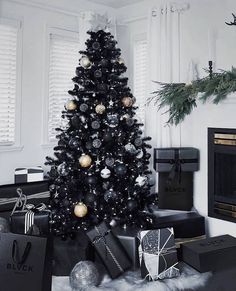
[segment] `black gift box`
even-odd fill
[[[123,246],[126,252],[131,260],[132,263],[131,270],[135,270],[139,268],[140,267],[138,249],[139,243],[138,234],[140,230],[140,229],[133,227],[131,227],[127,226],[126,228],[118,227],[116,227],[112,229],[112,233],[117,237]]]
[[[115,278],[131,267],[131,263],[129,258],[122,245],[118,239],[113,235],[111,231],[106,224],[107,223],[102,222],[102,223],[95,227],[91,230],[86,233],[94,246],[97,253],[102,261],[112,279]]]
[[[236,238],[229,235],[223,235],[202,240],[188,243],[182,245],[182,249],[183,261],[190,265],[196,269],[200,272],[215,271],[223,270],[227,268],[234,267],[236,266],[235,260],[236,254]]]
[[[179,276],[178,262],[177,257],[177,252],[175,246],[175,242],[174,237],[173,228],[164,228],[162,229],[141,231],[139,234],[140,243],[139,250],[141,273],[142,278],[150,280],[154,280],[174,277]]]
[[[42,211],[38,211],[34,213],[33,222],[33,224],[37,226],[39,230],[40,235],[46,236],[49,235],[50,230],[49,226],[49,222],[51,213],[52,212],[48,210],[44,210]],[[11,228],[12,233],[25,234],[28,232],[26,231],[25,230],[25,217],[28,211],[26,210],[24,211],[15,211],[11,217],[10,216]]]
[[[77,236],[73,239],[62,240],[59,236],[54,238],[53,249],[53,275],[58,276],[69,276],[73,268],[79,261],[88,260],[94,260],[94,251],[92,246],[87,236],[83,231],[79,231],[76,235]]]
[[[193,206],[193,172],[181,172],[181,176],[177,175],[170,179],[169,173],[164,173],[159,173],[158,186],[158,204],[160,208],[165,209],[187,210],[191,210]]]
[[[182,148],[175,147],[177,148],[174,147],[170,148],[155,148],[154,151],[154,169],[159,172],[167,172],[176,171],[191,172],[198,171],[199,169],[199,150],[195,148],[189,147],[180,147]]]
[[[35,237],[36,236],[23,235],[8,233],[0,233],[0,255],[1,259],[0,266],[0,291],[18,291],[22,290],[27,291],[51,291],[52,271],[52,262],[51,258],[52,250],[52,242],[51,238]]]
[[[205,235],[205,218],[194,211],[190,212],[184,211],[174,211],[159,209],[153,206],[149,210],[155,217],[153,224],[153,228],[157,228],[174,227],[174,234],[175,238],[190,238]]]
[[[16,202],[19,197],[17,193],[17,188],[21,189],[23,194],[27,196],[27,203],[32,203],[30,204],[38,205],[39,203],[43,203],[48,204],[50,195],[49,190],[49,184],[48,180],[38,182],[22,183],[5,185],[1,185],[0,188],[0,216],[8,218],[14,207]]]

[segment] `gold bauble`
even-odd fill
[[[121,58],[117,58],[119,59],[117,60],[119,64],[125,64],[125,63],[124,59],[120,57]]]
[[[69,110],[75,110],[77,107],[76,103],[74,102],[76,101],[70,100],[66,103],[66,109]]]
[[[123,97],[122,102],[125,107],[131,107],[133,103],[133,101],[131,97]]]
[[[88,213],[88,209],[86,205],[84,203],[80,202],[79,203],[75,205],[74,210],[75,217],[76,216],[80,218],[84,217]]]
[[[87,69],[91,67],[92,63],[91,62],[87,56],[83,56],[80,60],[80,64],[82,67]]]
[[[90,166],[92,162],[92,160],[90,156],[88,155],[83,155],[79,158],[79,162],[81,166],[81,167],[85,168]]]
[[[103,114],[104,113],[106,109],[104,105],[102,104],[98,104],[95,109],[95,110],[97,114]]]

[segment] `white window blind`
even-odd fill
[[[68,90],[73,89],[73,83],[71,79],[75,76],[75,69],[78,65],[79,53],[78,55],[79,47],[78,40],[74,38],[71,38],[58,35],[50,34],[50,49],[49,72],[49,104],[48,111],[49,109],[48,137],[49,141],[55,141],[55,137],[56,133],[55,128],[61,125],[62,121],[61,116],[61,112],[64,108],[65,102],[69,99]]]
[[[148,60],[147,51],[147,40],[136,40],[134,43],[134,74],[133,81],[134,95],[136,98],[136,105],[140,108],[137,110],[137,114],[143,123],[144,123],[145,119],[145,108],[147,93],[147,72],[148,74],[147,67]]]
[[[15,119],[16,89],[16,72],[17,50],[17,35],[18,31],[17,27],[12,26],[3,24],[0,23],[0,145],[12,145],[15,141]]]

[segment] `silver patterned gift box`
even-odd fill
[[[174,234],[173,228],[164,228],[162,229],[152,230],[148,230],[140,231],[139,236],[140,243],[139,248],[139,254],[141,273],[142,278],[144,278],[150,281],[155,280],[175,277],[179,276],[177,253],[175,245]]]

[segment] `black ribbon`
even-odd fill
[[[106,237],[110,232],[112,230],[108,230],[102,234],[98,228],[96,226],[96,231],[100,234],[96,236],[95,236],[92,242],[93,244],[97,244],[101,242],[102,242],[105,248],[105,257],[107,257],[107,248]]]
[[[180,151],[179,149],[173,149],[174,151],[174,159],[157,159],[157,162],[160,163],[168,163],[172,165],[171,169],[169,173],[168,180],[167,182],[170,183],[173,181],[176,175],[177,173],[178,175],[178,180],[179,184],[181,184],[182,166],[183,164],[188,163],[196,163],[199,161],[196,159],[182,159],[179,157]]]
[[[19,247],[17,241],[15,240],[13,241],[12,252],[12,258],[15,263],[21,265],[23,265],[27,258],[31,249],[31,242],[27,242],[25,249],[22,256],[20,257],[19,251]]]

